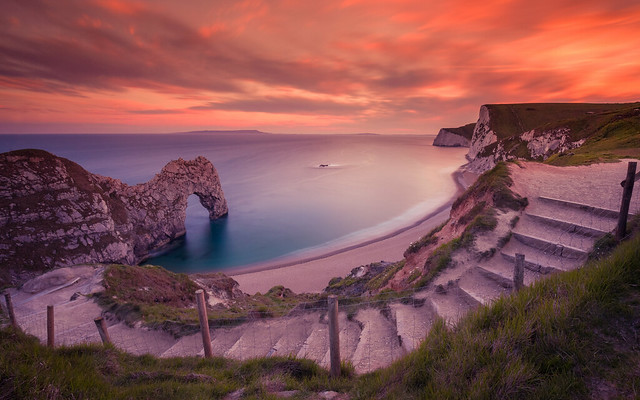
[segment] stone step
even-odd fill
[[[243,325],[243,333],[233,345],[225,353],[225,357],[242,360],[261,357],[265,357],[272,349],[277,342],[286,332],[288,325],[285,318],[269,318],[271,319],[260,320]]]
[[[218,327],[210,330],[210,337],[212,345],[212,351],[215,356],[224,356],[229,350],[239,339],[243,335],[245,327],[249,324],[245,323],[237,326],[229,327]],[[205,353],[202,348],[197,354],[202,355]]]
[[[592,214],[608,218],[617,219],[619,214],[618,210],[611,209],[577,202],[571,200],[561,199],[544,196],[540,196],[537,198],[543,202],[559,205],[570,208],[577,209],[588,212]]]
[[[514,234],[536,238],[565,247],[579,249],[583,253],[587,253],[591,251],[596,240],[594,236],[580,234],[575,232],[575,228],[563,228],[557,225],[548,224],[537,218],[524,214],[513,231]]]
[[[532,200],[526,211],[527,213],[553,220],[558,220],[602,232],[610,232],[616,227],[617,221],[617,217],[613,217],[610,213],[606,212],[600,214],[579,208],[566,206],[562,203],[557,203],[536,198]]]
[[[533,248],[535,248],[545,253],[569,259],[580,259],[585,258],[588,254],[587,250],[585,250],[567,245],[557,243],[551,238],[548,239],[534,236],[515,231],[512,231],[513,238],[522,243]]]
[[[465,315],[472,309],[476,308],[481,303],[458,286],[456,282],[451,285],[447,285],[443,291],[437,291],[428,297],[437,315],[444,319],[449,325],[454,325]]]
[[[475,267],[470,269],[461,276],[458,282],[459,287],[480,303],[485,305],[489,304],[501,296],[507,295],[511,292],[512,282],[503,281],[492,279],[487,275],[492,274],[477,267]]]
[[[193,356],[199,354],[203,354],[203,346],[202,337],[200,333],[190,335],[181,337],[169,348],[159,356],[163,358],[176,357],[180,357]]]
[[[401,346],[405,353],[415,350],[424,339],[427,333],[430,329],[435,319],[436,314],[431,303],[424,301],[406,304],[400,303],[394,303],[389,306],[396,322],[396,328],[397,334],[400,338]]]
[[[487,276],[499,282],[503,282],[503,286],[507,284],[513,286],[513,279],[515,262],[507,261],[502,255],[497,255],[488,260],[480,261],[479,268],[487,272]],[[528,286],[532,284],[540,278],[541,274],[525,268],[524,275],[524,285]]]
[[[175,340],[173,336],[163,331],[142,329],[140,328],[132,328],[128,326],[123,322],[119,322],[114,325],[108,327],[109,334],[113,344],[118,348],[129,353],[136,355],[148,354],[158,356],[162,354],[175,344]]]
[[[272,348],[268,354],[272,356],[296,356],[300,351],[304,345],[312,330],[318,325],[317,321],[322,317],[321,313],[307,313],[292,317],[283,317],[285,325],[285,331]]]
[[[357,348],[362,331],[358,322],[353,319],[349,320],[346,313],[341,312],[339,315],[339,328],[340,326],[339,336],[340,352],[341,360],[351,360]],[[323,358],[319,363],[322,367],[329,368],[330,366],[330,352],[328,348]]]
[[[319,363],[324,357],[329,348],[328,337],[328,324],[325,317],[322,321],[316,321],[313,325],[308,336],[296,356],[298,358],[306,358]]]
[[[526,212],[525,215],[538,223],[559,228],[565,232],[596,238],[602,237],[610,231],[599,228],[582,225],[582,223],[578,223],[561,219],[558,217],[553,218],[528,212]]]
[[[71,344],[101,341],[92,335],[97,333],[97,328],[95,327],[94,318],[100,316],[102,311],[98,305],[90,298],[82,298],[75,301],[68,301],[54,305],[54,328],[55,336],[54,340],[56,344]],[[41,342],[46,343],[47,337],[47,312],[45,307],[40,311],[29,314],[17,313],[17,322],[23,331],[39,338]],[[24,305],[20,311],[24,311]]]
[[[365,373],[389,365],[403,354],[395,323],[384,316],[380,310],[375,308],[360,309],[354,318],[361,323],[363,327],[357,347],[353,355],[352,360],[356,373]]]
[[[56,327],[55,336],[56,334],[56,345],[70,346],[88,343],[102,343],[101,339],[94,321],[92,319],[90,322],[74,325],[64,330],[60,329],[60,327]]]
[[[571,270],[583,265],[584,260],[565,258],[545,252],[536,248],[529,246],[517,240],[511,240],[501,251],[501,255],[508,263],[515,263],[515,254],[519,253],[525,255],[525,268],[541,274],[545,274]]]

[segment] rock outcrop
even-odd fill
[[[113,263],[136,264],[148,257],[150,253],[184,234],[187,202],[190,195],[196,194],[212,219],[227,215],[228,209],[217,172],[211,162],[201,156],[189,162],[181,159],[169,162],[160,173],[146,183],[130,186],[116,179],[92,174],[76,163],[44,151],[29,149],[0,154],[0,282],[17,283],[40,271],[84,263]]]
[[[189,276],[196,284],[205,289],[208,295],[208,301],[209,305],[213,306],[217,304],[227,304],[234,300],[247,296],[240,290],[238,282],[222,273],[218,272],[219,273],[209,273],[193,274]]]
[[[485,155],[484,154],[489,146],[497,142],[497,136],[491,126],[491,120],[488,106],[484,105],[480,107],[479,117],[474,130],[469,151],[466,156],[470,163],[467,168],[473,172],[480,173],[492,168],[496,165],[495,154]]]
[[[476,123],[472,123],[458,128],[441,128],[432,145],[442,147],[470,147],[470,143]]]
[[[482,173],[494,167],[498,162],[519,159],[543,161],[556,154],[566,155],[586,143],[589,138],[600,136],[604,138],[610,135],[608,131],[637,131],[637,121],[640,114],[637,103],[617,104],[537,104],[498,104],[481,106],[478,119],[474,129],[467,158],[469,162],[464,169],[476,173]]]

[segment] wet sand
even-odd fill
[[[454,196],[427,216],[404,228],[384,236],[368,240],[352,246],[311,256],[302,256],[297,259],[288,259],[251,266],[231,276],[240,283],[240,289],[246,293],[253,294],[257,292],[264,293],[274,286],[283,285],[297,293],[306,292],[321,292],[333,277],[342,277],[349,273],[353,268],[375,262],[384,261],[392,262],[402,260],[404,252],[410,243],[419,239],[437,226],[445,222],[448,218],[452,203],[475,179],[475,175],[457,171],[452,176],[458,188]]]

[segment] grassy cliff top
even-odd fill
[[[486,105],[490,116],[490,128],[494,131],[507,153],[520,158],[529,159],[528,144],[520,139],[522,133],[534,130],[539,134],[559,129],[567,132],[570,142],[585,141],[581,146],[568,152],[555,154],[548,158],[545,162],[554,165],[562,166],[569,165],[580,165],[617,160],[621,158],[640,158],[640,102],[635,103],[603,104],[558,103],[500,104]],[[485,153],[490,154],[497,144],[485,148]]]
[[[583,103],[536,103],[514,104],[490,104],[486,105],[489,111],[492,129],[500,139],[508,138],[535,129],[551,129],[559,127],[567,127],[572,130],[575,140],[589,136],[599,128],[612,120],[638,115],[634,110],[640,108],[640,102],[634,103],[597,104]]]
[[[469,140],[471,140],[473,135],[473,133],[476,123],[470,123],[468,124],[460,127],[454,128],[445,128],[446,130],[461,136]]]

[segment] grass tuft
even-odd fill
[[[501,209],[519,210],[525,208],[528,204],[528,200],[519,196],[510,189],[513,183],[506,163],[500,161],[493,169],[486,172],[479,177],[474,184],[470,187],[459,197],[454,202],[452,206],[454,210],[471,198],[480,198],[484,193],[492,193],[492,200],[495,206]],[[470,217],[469,220],[474,217]]]
[[[450,221],[447,221],[433,229],[427,234],[421,238],[417,241],[410,244],[410,246],[406,249],[404,253],[404,257],[407,257],[407,255],[417,253],[421,249],[429,245],[437,243],[438,238],[437,238],[436,234],[442,230],[446,224]]]

